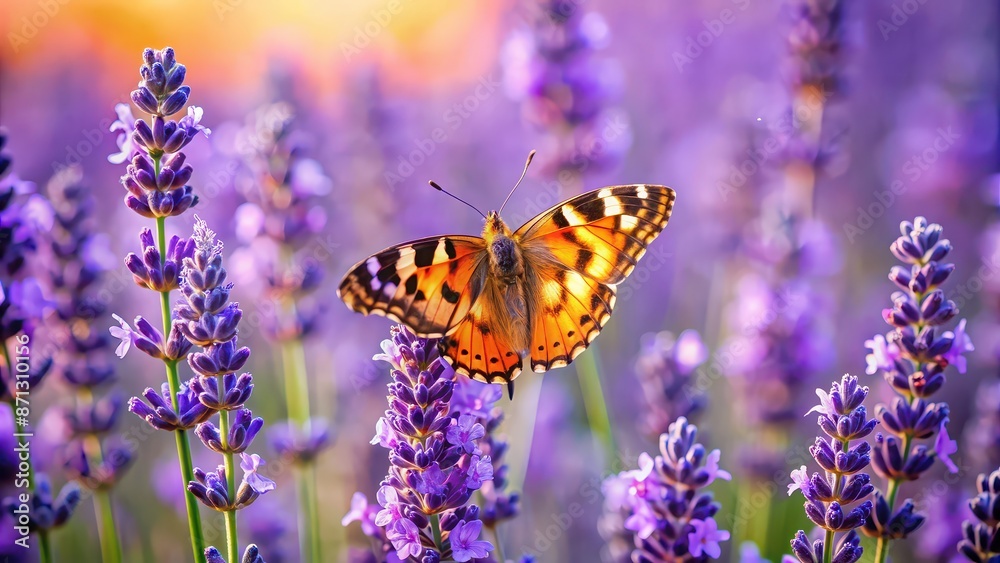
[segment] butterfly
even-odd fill
[[[616,287],[630,275],[649,244],[661,233],[671,216],[675,195],[671,187],[637,184],[601,188],[569,199],[550,208],[512,232],[495,210],[486,215],[482,236],[451,235],[428,237],[393,246],[360,261],[344,276],[337,295],[354,311],[385,316],[410,328],[420,337],[437,339],[440,352],[456,371],[485,382],[511,384],[521,372],[524,358],[529,358],[531,369],[539,373],[568,365],[592,343],[610,318],[616,301]]]

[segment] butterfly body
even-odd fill
[[[386,316],[408,326],[421,337],[438,338],[442,355],[460,372],[487,382],[510,383],[521,371],[522,362],[527,357],[534,372],[542,372],[567,365],[593,341],[611,316],[617,285],[629,275],[651,241],[662,231],[671,213],[675,192],[664,186],[634,185],[602,188],[562,202],[512,232],[495,211],[488,214],[481,237],[454,235],[431,237],[388,248],[353,266],[342,282],[338,294],[352,310]]]
[[[487,279],[487,290],[482,303],[483,310],[482,317],[496,319],[492,329],[496,334],[496,338],[510,348],[523,355],[530,343],[532,304],[528,302],[533,293],[527,287],[527,274],[521,248],[509,229],[497,212],[493,211],[488,214],[482,236],[489,255],[489,275]],[[478,328],[482,330],[492,330],[481,324]]]

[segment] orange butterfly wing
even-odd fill
[[[502,338],[498,338],[498,326],[504,321],[498,317],[502,312],[497,310],[496,304],[501,303],[499,291],[502,291],[493,280],[487,279],[484,295],[478,300],[464,321],[451,333],[441,340],[440,346],[444,356],[457,372],[488,383],[509,383],[521,373],[522,355],[508,345]]]
[[[558,205],[521,227],[513,236],[519,240],[539,294],[537,311],[533,321],[532,340],[529,351],[533,371],[540,372],[567,365],[588,347],[610,318],[615,302],[615,287],[631,273],[651,242],[660,234],[670,218],[675,197],[674,190],[663,186],[631,185],[604,188],[578,196]]]
[[[468,315],[485,284],[487,255],[483,239],[478,237],[449,235],[427,238],[388,248],[355,265],[343,279],[338,290],[338,296],[352,309],[360,313],[382,315],[407,325],[419,336],[427,338],[439,338],[451,331]]]

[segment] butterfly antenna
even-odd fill
[[[498,214],[502,211],[504,207],[525,176],[528,168],[532,161],[537,151],[531,150],[528,156],[521,175],[499,209]]]
[[[429,185],[435,189],[447,195],[468,206],[474,210],[486,219],[486,215],[484,214],[477,208],[468,202],[453,194],[443,189],[440,185],[433,181],[429,181]]]

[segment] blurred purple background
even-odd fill
[[[388,333],[389,321],[352,315],[336,298],[336,283],[349,266],[386,246],[426,235],[480,232],[481,217],[426,186],[429,178],[483,209],[498,208],[532,148],[540,155],[503,214],[513,228],[567,196],[606,185],[643,182],[671,185],[678,193],[673,219],[620,290],[614,317],[594,347],[618,451],[602,452],[590,434],[575,365],[543,375],[523,374],[514,404],[503,400],[514,485],[523,489],[522,514],[500,528],[508,557],[532,552],[545,562],[595,561],[605,542],[597,532],[602,506],[597,482],[610,471],[635,467],[637,454],[657,447],[644,425],[649,407],[635,360],[654,332],[695,330],[707,344],[707,358],[691,377],[705,397],[698,419],[706,443],[723,450],[722,463],[737,479],[716,489],[728,530],[737,511],[737,491],[748,488],[773,497],[773,525],[745,524],[741,539],[756,539],[771,560],[780,560],[794,531],[805,524],[799,499],[784,496],[786,482],[760,483],[761,450],[806,448],[816,429],[800,417],[814,403],[812,392],[847,372],[860,376],[880,400],[890,392],[879,376],[865,376],[865,341],[886,328],[880,314],[893,288],[886,276],[899,223],[920,214],[944,226],[957,268],[948,288],[976,345],[967,374],[953,374],[942,395],[952,404],[951,436],[959,438],[959,475],[945,477],[959,500],[967,497],[978,471],[997,468],[997,406],[976,389],[996,382],[1000,352],[1000,243],[998,162],[998,7],[984,2],[847,2],[830,58],[803,62],[788,46],[799,21],[794,4],[742,0],[618,3],[599,0],[570,5],[583,52],[560,59],[536,42],[548,16],[531,3],[485,2],[450,8],[374,1],[337,9],[299,1],[279,7],[222,0],[138,9],[119,2],[67,3],[43,19],[32,1],[0,7],[0,25],[11,40],[0,52],[0,123],[7,129],[15,173],[43,189],[50,176],[65,164],[79,164],[97,200],[96,218],[114,258],[134,250],[142,220],[122,206],[121,166],[112,165],[114,104],[128,99],[142,47],[174,46],[212,136],[196,140],[185,150],[196,171],[190,183],[202,199],[195,211],[220,234],[246,315],[240,336],[254,346],[255,410],[267,420],[281,418],[280,360],[260,337],[269,302],[254,293],[268,250],[251,245],[253,218],[237,210],[246,199],[245,144],[280,101],[291,115],[296,145],[311,164],[301,174],[317,193],[319,226],[306,245],[327,275],[314,300],[323,313],[306,349],[315,411],[335,428],[337,441],[318,461],[324,546],[365,543],[358,530],[338,526],[355,489],[373,496],[387,465],[383,451],[367,444],[383,409],[387,368],[370,360]],[[127,414],[120,432],[140,439],[139,460],[116,493],[129,561],[169,561],[185,556],[183,517],[166,495],[152,494],[151,478],[176,470],[170,438],[145,432],[139,420]],[[789,108],[806,63],[820,65],[838,84],[822,105],[822,133],[811,147],[789,131]],[[279,489],[242,515],[248,540],[262,529],[295,560],[294,488],[278,474]],[[898,561],[949,561],[961,516],[936,515],[916,538],[896,548]],[[103,281],[113,312],[157,313],[120,266]],[[790,162],[818,152],[810,204],[788,214]],[[88,508],[57,537],[59,552],[96,553],[93,516]],[[161,380],[160,368],[132,354],[119,364],[120,386],[130,396]],[[745,330],[772,313],[789,318],[783,329]],[[903,488],[935,515],[946,504]],[[787,287],[788,303],[777,302],[761,285]],[[172,222],[171,233],[188,234],[193,213]],[[793,384],[769,384],[793,367],[802,377]],[[787,404],[788,416],[754,410],[761,404]],[[45,401],[59,401],[59,385],[45,389]],[[738,546],[727,541],[725,556],[739,561]],[[772,366],[767,346],[787,351]],[[566,516],[575,502],[583,516]]]

